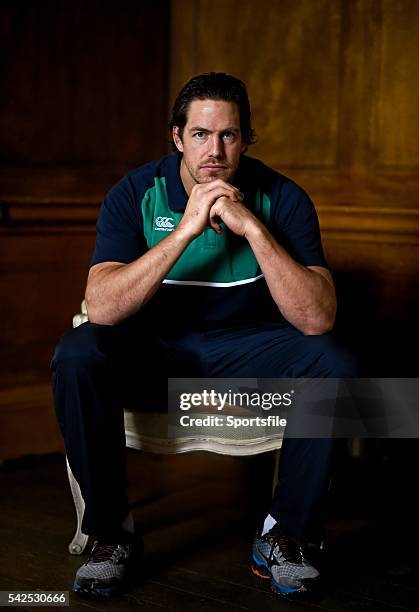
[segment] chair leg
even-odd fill
[[[81,524],[85,506],[83,498],[81,494],[80,488],[72,472],[66,457],[67,471],[71,490],[75,506],[77,517],[77,526],[75,534],[72,540],[68,546],[69,553],[73,555],[81,555],[84,551],[88,542],[89,536],[81,532]]]

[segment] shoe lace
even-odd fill
[[[96,541],[91,551],[88,561],[93,561],[91,562],[97,563],[107,561],[111,559],[118,545],[113,544],[109,544],[103,543],[99,541]]]
[[[288,561],[295,564],[301,564],[303,560],[302,550],[300,543],[297,539],[285,534],[282,529],[275,525],[264,537],[271,543],[270,558],[274,558],[275,549],[277,548],[284,558]]]

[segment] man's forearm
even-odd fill
[[[170,270],[193,238],[181,230],[176,230],[134,262],[127,264],[107,264],[102,269],[99,264],[98,269],[92,268],[88,281],[86,291],[86,301],[89,320],[96,323],[113,325],[119,323],[140,310],[155,293]]]
[[[309,269],[297,263],[276,241],[264,225],[256,223],[249,231],[246,236],[264,275],[272,296],[282,314],[289,322],[306,335],[315,335],[327,332],[333,327],[336,311],[336,299],[333,283],[320,273]]]

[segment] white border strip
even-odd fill
[[[260,279],[265,277],[263,273],[258,276],[253,278],[227,283],[223,283],[200,281],[194,281],[172,280],[167,279],[163,280],[163,284],[186,285],[200,286],[217,287],[229,287],[247,284],[255,282]]]

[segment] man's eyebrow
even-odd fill
[[[189,128],[189,131],[195,131],[210,132],[212,131],[207,128],[206,128],[199,126],[194,126]],[[221,133],[229,131],[236,132],[240,132],[239,128],[232,126],[231,127],[227,127],[222,130],[220,130]]]

